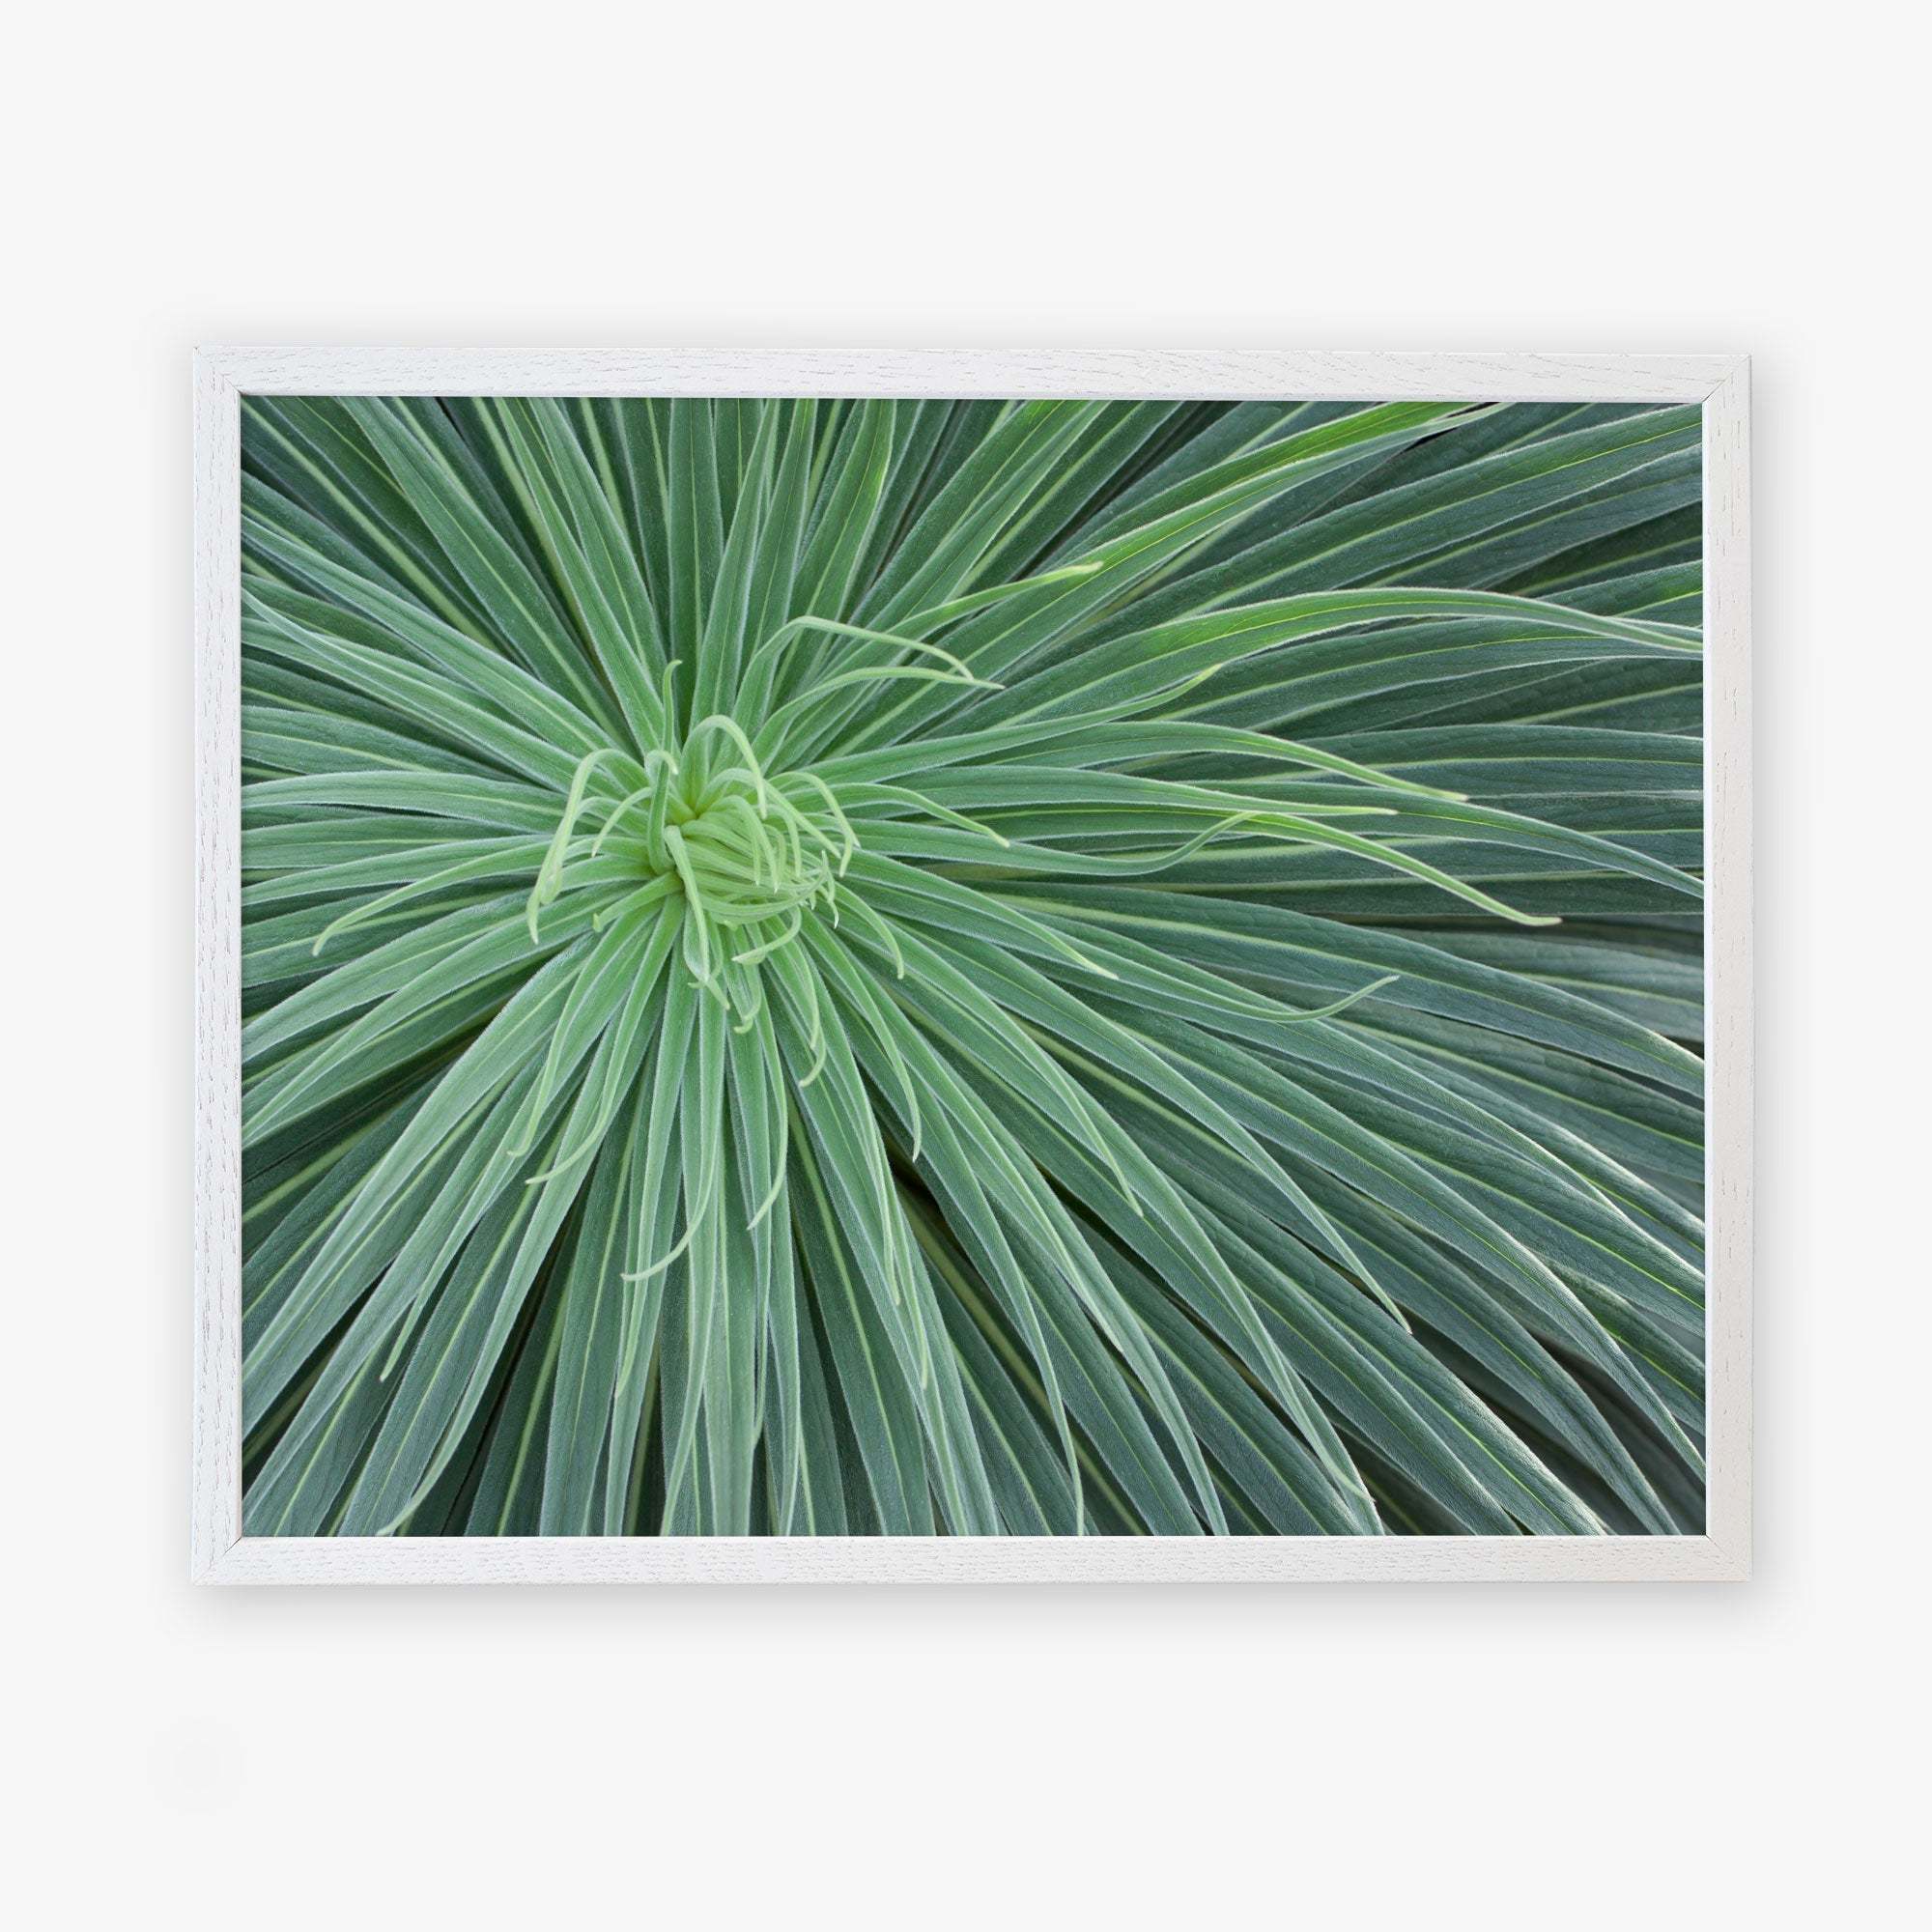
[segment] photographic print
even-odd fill
[[[1706,1528],[1704,444],[1697,402],[502,394],[243,394],[240,399],[241,1533],[253,1539],[1676,1539]]]

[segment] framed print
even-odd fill
[[[214,349],[197,362],[198,1097],[193,1575],[212,1581],[1728,1579],[1749,1572],[1750,1109],[1747,367],[1735,357],[1208,353],[834,355]]]

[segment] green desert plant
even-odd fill
[[[1415,404],[250,398],[243,412],[245,1523],[250,1534],[1680,1533],[1702,1525],[1699,426],[1696,410]]]

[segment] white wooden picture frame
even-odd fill
[[[217,348],[201,351],[195,365],[197,930],[194,1362],[191,1576],[220,1583],[478,1583],[1492,1580],[1719,1581],[1748,1577],[1751,1546],[1752,988],[1751,949],[1748,362],[1741,356],[1242,351],[819,353]],[[280,1538],[242,1534],[240,403],[246,393],[362,394],[753,395],[1562,401],[1701,404],[1704,469],[1708,1297],[1708,1497],[1706,1534],[1687,1537],[798,1538]]]

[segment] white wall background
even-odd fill
[[[1875,1924],[1917,1833],[1923,1709],[1910,1704],[1924,1609],[1902,1541],[1925,1533],[1924,976],[1926,548],[1922,99],[1908,10],[1851,1],[1804,16],[1704,3],[1335,8],[1019,5],[460,9],[340,5],[73,9],[11,23],[9,51],[5,582],[8,1242],[1,1413],[15,1575],[1,1772],[22,1840],[5,1888],[46,1887],[19,1924],[343,1925],[824,1921],[1732,1925],[1787,1914]],[[1757,357],[1761,1064],[1760,1579],[1747,1590],[630,1594],[193,1593],[186,1585],[189,1045],[188,350],[195,340],[440,343],[1206,346],[1748,350]]]

